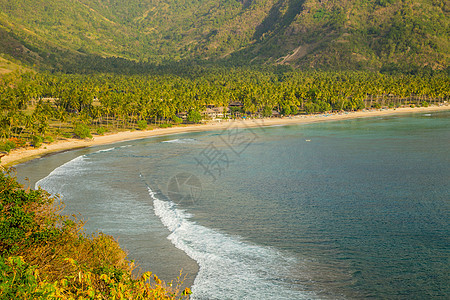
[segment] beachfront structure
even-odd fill
[[[225,118],[229,116],[229,113],[228,113],[230,109],[227,107],[209,107],[204,111],[202,113],[202,117],[203,115],[205,119],[213,119],[211,120]]]

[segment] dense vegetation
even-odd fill
[[[200,114],[208,107],[230,107],[229,117],[270,117],[274,112],[285,116],[323,112],[437,103],[448,101],[450,95],[449,60],[449,2],[437,0],[370,0],[366,1],[268,0],[52,0],[0,0],[0,152],[27,145],[37,147],[60,138],[91,138],[93,133],[101,135],[108,131],[145,129],[170,126],[184,122],[195,123],[206,117]],[[185,296],[188,292],[165,286],[156,276],[146,273],[139,279],[131,278],[132,264],[113,239],[102,234],[85,236],[80,222],[60,215],[58,203],[44,190],[24,190],[5,169],[0,176],[0,299],[83,298],[171,299]]]
[[[159,0],[56,0],[52,1],[34,0],[0,0],[0,54],[12,63],[21,62],[27,65],[51,70],[68,71],[116,69],[116,64],[127,62],[132,66],[136,64],[165,64],[169,62],[184,60],[205,60],[238,64],[286,64],[303,68],[337,69],[396,70],[408,71],[427,66],[433,69],[448,69],[450,48],[449,35],[449,12],[448,1],[438,0],[379,0],[357,1],[338,0],[334,1],[300,0],[200,0],[196,1],[176,0],[165,1]]]
[[[3,170],[0,175],[0,299],[179,299],[189,295],[189,289],[179,292],[179,281],[177,286],[165,285],[160,279],[149,272],[145,273],[138,279],[133,279],[131,273],[134,264],[126,260],[126,254],[112,237],[98,233],[88,237],[83,231],[82,223],[59,214],[60,205],[54,204],[55,199],[43,190],[24,190],[11,175],[10,170]]]
[[[182,123],[181,114],[188,114],[185,121],[198,122],[200,113],[208,107],[227,107],[232,103],[240,103],[242,107],[231,107],[230,117],[270,117],[274,111],[286,116],[299,114],[360,109],[367,108],[394,107],[402,105],[440,103],[449,99],[450,78],[444,73],[413,75],[385,75],[378,73],[354,72],[301,72],[285,68],[256,69],[252,68],[213,68],[191,67],[184,70],[177,69],[177,75],[165,70],[162,74],[144,75],[120,75],[104,74],[82,75],[31,73],[20,74],[16,73],[0,77],[0,137],[5,141],[2,145],[4,152],[27,143],[38,146],[45,142],[50,142],[57,138],[77,137],[82,138],[91,137],[92,133],[101,134],[122,129],[143,129]],[[371,101],[375,98],[384,102]],[[414,98],[422,101],[411,102]]]

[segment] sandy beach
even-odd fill
[[[126,131],[99,136],[95,136],[91,139],[79,140],[81,139],[70,139],[62,140],[49,144],[45,144],[36,149],[31,147],[12,150],[9,154],[1,158],[1,166],[10,166],[47,155],[47,154],[62,151],[93,146],[109,144],[123,141],[147,138],[150,137],[192,132],[205,131],[222,130],[239,127],[244,128],[267,126],[303,124],[318,122],[382,116],[398,114],[413,113],[421,113],[450,110],[450,106],[446,106],[435,106],[415,108],[379,109],[381,110],[367,110],[355,112],[350,112],[327,114],[307,115],[279,118],[232,120],[211,121],[205,124],[179,126],[168,128],[157,128],[152,130],[142,131],[138,130],[134,131]]]

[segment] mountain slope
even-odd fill
[[[115,57],[142,62],[159,63],[189,59],[219,61],[224,60],[234,63],[282,64],[305,68],[346,69],[368,69],[421,67],[428,66],[434,69],[448,68],[450,48],[449,8],[446,0],[336,0],[332,1],[300,0],[138,0],[121,1],[117,0],[0,0],[0,51],[5,59],[14,58],[28,64],[62,70],[80,60]]]

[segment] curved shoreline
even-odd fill
[[[39,148],[22,148],[13,150],[7,155],[1,158],[1,166],[11,166],[44,156],[52,153],[75,149],[108,144],[131,140],[142,139],[150,137],[192,132],[222,130],[232,127],[246,128],[267,126],[305,124],[319,122],[382,116],[410,113],[420,113],[450,110],[450,106],[446,106],[432,106],[428,107],[387,109],[326,114],[294,116],[295,117],[257,119],[229,120],[213,121],[205,124],[195,125],[180,126],[168,128],[158,128],[153,130],[139,131],[125,131],[102,136],[94,136],[94,138],[89,140],[70,139],[58,141],[50,144],[44,145]]]
[[[450,111],[450,106],[435,107],[424,108],[403,108],[383,110],[377,110],[345,113],[339,114],[326,114],[303,116],[298,116],[290,118],[286,118],[227,121],[223,121],[219,123],[183,126],[145,131],[133,131],[121,132],[103,136],[95,136],[93,140],[78,140],[74,139],[56,142],[49,145],[44,145],[39,149],[19,149],[15,151],[11,151],[11,155],[20,150],[24,150],[24,156],[18,160],[13,160],[7,165],[12,165],[21,163],[44,156],[61,152],[94,146],[112,144],[131,140],[144,139],[149,137],[164,136],[182,133],[207,131],[218,130],[225,130],[231,127],[235,128],[238,126],[242,128],[265,126],[290,125],[316,123],[331,121],[348,120],[360,118],[366,118],[405,114]],[[187,286],[192,286],[194,278],[198,275],[190,272],[193,279],[186,281]],[[34,154],[29,152],[33,150],[42,150]],[[50,147],[54,145],[58,147]]]

